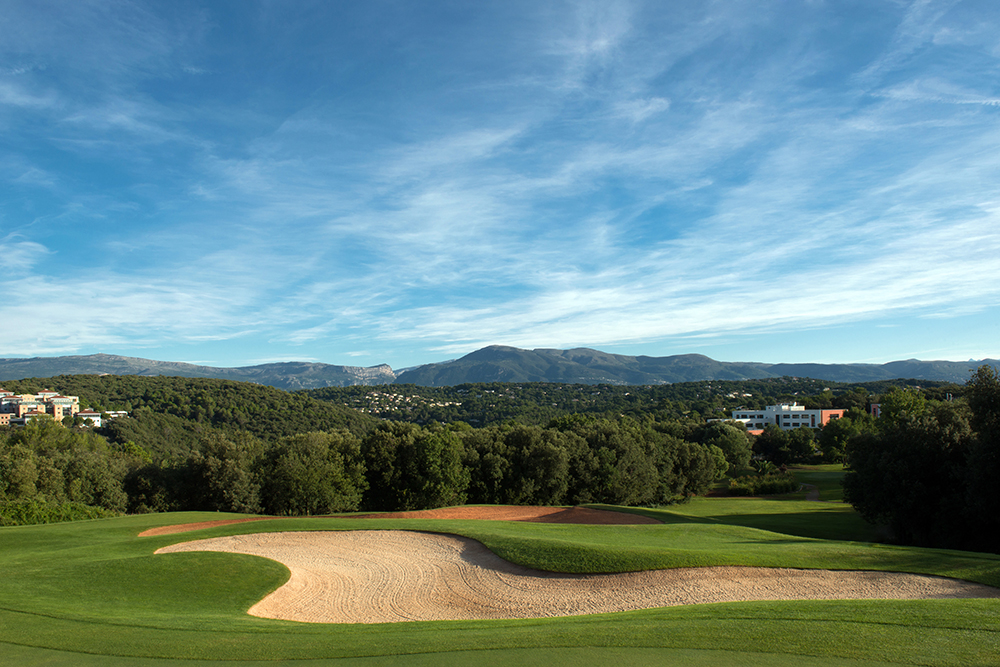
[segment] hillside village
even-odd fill
[[[127,412],[119,411],[102,413],[86,409],[81,410],[78,396],[65,396],[50,390],[43,391],[36,394],[17,394],[0,388],[0,426],[23,425],[33,419],[48,418],[64,423],[67,418],[71,418],[71,422],[80,424],[99,428],[102,424],[102,414],[110,418],[127,416]]]

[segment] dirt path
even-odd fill
[[[359,518],[372,519],[395,518],[437,519],[468,519],[604,525],[622,525],[657,524],[661,522],[651,518],[629,513],[578,507],[502,506],[460,506],[455,507],[403,512],[390,512],[374,514],[348,515],[338,518]],[[270,520],[277,517],[254,517],[250,518],[208,521],[157,527],[139,533],[139,537],[171,534],[252,521]]]
[[[431,519],[467,519],[513,521],[599,525],[621,525],[660,524],[656,519],[626,512],[610,511],[579,507],[499,506],[460,506],[440,509],[360,515],[355,518],[408,518]]]
[[[808,492],[807,493],[805,500],[810,501],[820,501],[820,494],[818,486],[810,484],[802,483],[801,487]]]
[[[589,614],[678,605],[747,600],[834,599],[906,599],[980,597],[1000,597],[1000,589],[954,580],[909,574],[733,567],[679,569],[608,575],[566,575],[536,571],[506,562],[472,539],[407,531],[316,531],[241,535],[182,543],[157,550],[158,554],[188,551],[234,552],[266,557],[285,564],[292,573],[288,582],[248,611],[255,616],[296,621],[334,623],[372,623],[429,620],[527,618]]]
[[[217,520],[164,526],[148,529],[138,534],[139,538],[140,537],[173,534],[192,531],[214,527],[242,523],[246,522],[267,520],[274,517],[254,517],[250,518],[225,520]]]

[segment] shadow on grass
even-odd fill
[[[877,537],[877,530],[852,511],[846,511],[842,505],[825,505],[817,504],[814,510],[798,512],[790,512],[731,514],[714,514],[696,515],[684,513],[684,505],[656,509],[621,507],[606,505],[587,505],[594,508],[631,513],[653,518],[665,524],[704,524],[742,526],[794,536],[820,539],[861,542],[874,542]]]
[[[725,515],[704,517],[714,523],[755,528],[795,536],[820,539],[861,542],[874,542],[877,536],[875,528],[854,513],[834,512],[800,512],[802,513]]]

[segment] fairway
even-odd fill
[[[402,530],[463,536],[478,541],[499,556],[522,567],[573,573],[612,573],[684,567],[737,566],[905,572],[955,578],[995,586],[1000,585],[1000,558],[990,555],[884,546],[844,540],[820,539],[739,524],[730,499],[703,499],[700,503],[644,512],[670,523],[635,525],[589,525],[463,520],[332,517],[235,523],[182,534],[139,537],[139,533],[159,526],[244,517],[213,513],[145,515],[73,523],[0,529],[0,663],[23,665],[137,665],[252,664],[286,660],[312,664],[546,664],[809,665],[989,665],[1000,652],[1000,599],[885,600],[777,600],[694,605],[556,618],[428,621],[371,625],[307,623],[257,618],[245,612],[288,581],[289,569],[273,560],[241,554],[196,552],[154,556],[155,550],[196,539],[284,532]],[[777,529],[789,527],[777,506],[808,512],[799,502],[752,500],[756,522],[773,513]],[[813,503],[816,523],[823,521],[825,503]]]

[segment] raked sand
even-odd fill
[[[504,561],[474,540],[456,536],[396,530],[318,531],[248,534],[186,542],[163,548],[157,554],[191,551],[231,552],[260,556],[284,563],[292,573],[288,582],[251,608],[248,613],[259,617],[318,623],[374,623],[431,620],[530,618],[590,614],[679,605],[756,600],[857,599],[999,598],[1000,589],[947,578],[897,573],[738,567],[691,568],[597,575],[566,575],[533,570]]]

